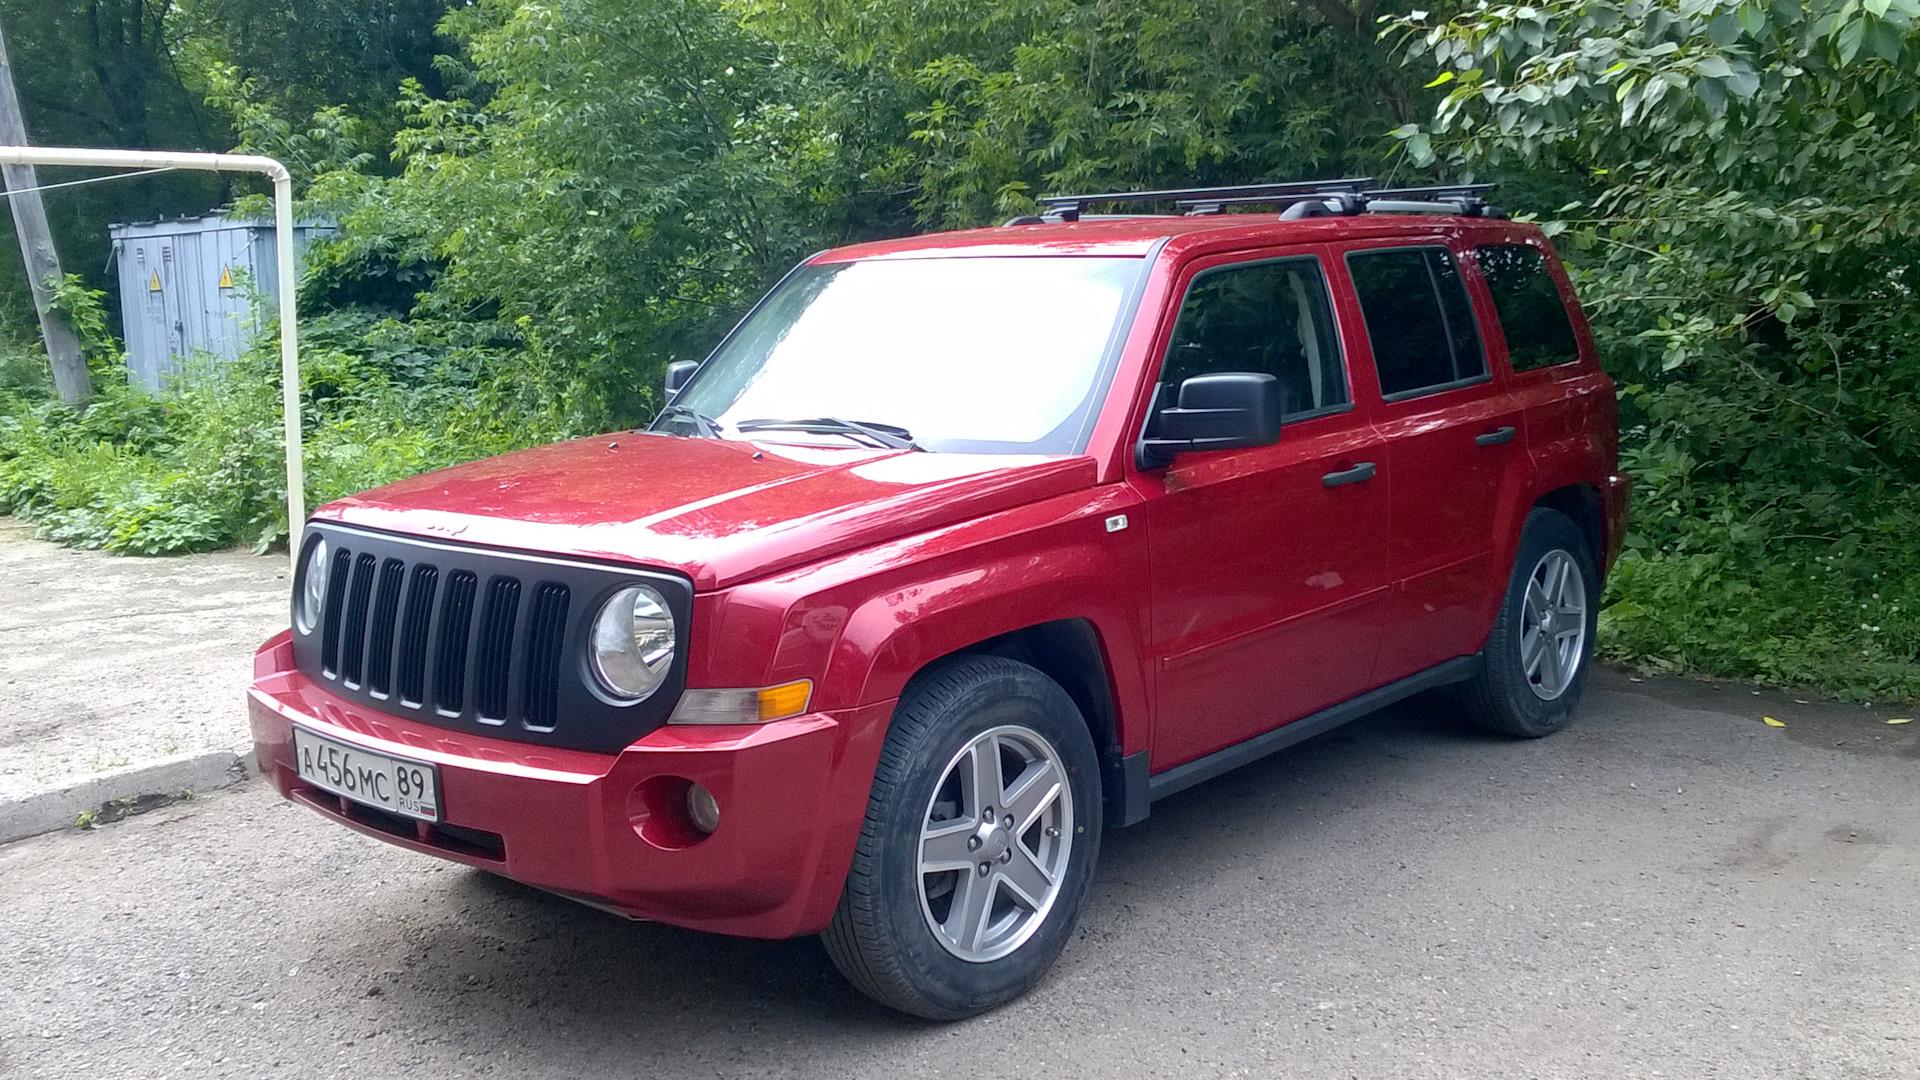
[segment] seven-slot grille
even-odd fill
[[[409,564],[340,547],[330,553],[327,602],[321,622],[321,674],[350,690],[365,690],[378,699],[397,695],[401,706],[457,715],[467,712],[470,657],[473,713],[484,722],[519,721],[532,730],[554,729],[571,591],[565,583],[540,580],[533,585],[534,601],[524,620],[520,614],[521,578],[495,575],[482,588],[477,574],[464,568],[447,573],[429,560]],[[517,674],[521,693],[509,697]]]
[[[645,581],[667,597],[684,641],[691,600],[690,584],[674,576],[364,532],[327,523],[309,525],[309,545],[319,536],[328,542],[326,594],[318,626],[294,639],[299,669],[337,693],[394,715],[510,739],[597,750],[619,749],[662,722],[684,684],[684,662],[677,657],[667,686],[637,705],[614,702],[588,687],[580,652],[599,604],[619,586]]]

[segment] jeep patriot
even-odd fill
[[[1416,692],[1442,686],[1479,725],[1534,738],[1567,724],[1587,677],[1600,587],[1623,539],[1628,483],[1616,470],[1616,399],[1560,262],[1538,228],[1504,219],[1472,186],[1385,191],[1338,181],[1044,199],[1043,217],[825,251],[790,272],[704,360],[668,367],[668,404],[649,428],[548,445],[419,476],[320,507],[300,534],[290,628],[261,647],[248,700],[259,765],[281,794],[354,830],[624,914],[710,932],[771,938],[818,932],[849,981],[886,1005],[931,1019],[965,1017],[1017,997],[1041,978],[1074,931],[1105,831],[1143,820],[1153,801]],[[1095,215],[1089,208],[1151,206],[1184,213]]]

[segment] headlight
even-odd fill
[[[674,657],[678,637],[673,617],[662,595],[648,586],[636,585],[620,589],[604,604],[594,622],[590,658],[594,673],[605,689],[614,696],[629,701],[640,701],[655,691],[665,679]]]
[[[323,538],[315,541],[308,553],[302,576],[302,583],[294,598],[294,623],[301,634],[311,634],[319,624],[327,593],[328,558],[328,545]]]

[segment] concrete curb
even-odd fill
[[[103,772],[54,788],[0,801],[0,844],[73,826],[80,814],[119,800],[132,800],[147,796],[209,791],[242,781],[252,774],[252,756],[250,747],[240,751],[218,751],[179,755]]]

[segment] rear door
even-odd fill
[[[1172,401],[1182,380],[1199,374],[1240,371],[1273,373],[1281,385],[1283,416],[1279,443],[1261,448],[1183,454],[1165,469],[1133,473],[1132,482],[1143,496],[1152,570],[1151,656],[1159,670],[1152,762],[1157,770],[1193,760],[1360,693],[1371,678],[1378,637],[1377,606],[1387,594],[1387,486],[1378,478],[1384,450],[1350,379],[1327,285],[1329,249],[1317,247],[1209,258],[1185,271],[1176,323],[1163,338],[1161,404]]]
[[[1472,266],[1488,292],[1497,318],[1499,341],[1492,349],[1497,365],[1503,356],[1511,373],[1511,393],[1524,415],[1524,433],[1534,467],[1557,473],[1573,462],[1590,469],[1589,461],[1609,468],[1616,452],[1613,386],[1600,369],[1588,335],[1575,328],[1571,288],[1550,249],[1533,237],[1512,237],[1475,245]]]
[[[1505,570],[1494,565],[1503,508],[1513,506],[1527,466],[1521,409],[1509,392],[1504,374],[1490,369],[1475,307],[1455,253],[1447,244],[1401,242],[1345,250],[1343,263],[1353,285],[1363,336],[1383,399],[1374,423],[1384,441],[1391,492],[1390,560],[1396,588],[1385,609],[1385,627],[1374,682],[1380,685],[1479,649],[1490,626],[1490,596],[1497,597]]]

